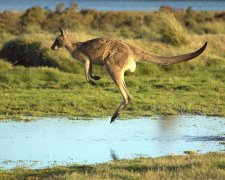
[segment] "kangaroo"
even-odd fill
[[[90,40],[83,42],[74,42],[69,35],[68,29],[60,29],[60,34],[55,40],[50,49],[55,50],[64,47],[69,51],[73,58],[79,61],[84,65],[86,81],[92,85],[96,83],[92,80],[98,80],[102,77],[95,75],[93,75],[92,64],[103,66],[117,86],[119,90],[122,95],[123,99],[120,105],[116,109],[112,115],[110,123],[111,123],[119,116],[121,112],[131,101],[131,97],[126,86],[124,79],[124,75],[125,71],[129,70],[132,72],[134,72],[136,68],[136,62],[141,61],[145,61],[157,64],[161,64],[163,65],[170,64],[179,63],[190,60],[198,56],[205,50],[207,46],[207,42],[199,49],[197,51],[190,53],[176,56],[168,57],[163,57],[140,49],[127,43],[122,41],[109,38],[98,38]]]

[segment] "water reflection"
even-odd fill
[[[28,166],[32,168],[38,168],[55,165],[62,165],[76,163],[83,164],[98,163],[127,158],[132,158],[142,156],[155,157],[173,154],[181,154],[185,151],[190,150],[195,150],[201,153],[212,151],[224,151],[224,145],[219,142],[224,142],[224,129],[225,119],[217,117],[193,116],[161,116],[157,117],[117,121],[110,125],[109,120],[75,121],[69,120],[65,118],[45,118],[30,122],[18,122],[12,121],[4,122],[0,122],[0,167],[7,169],[17,166]]]
[[[118,160],[119,159],[117,155],[114,150],[110,150],[110,155],[113,161],[114,160]]]

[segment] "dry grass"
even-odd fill
[[[160,34],[161,34],[161,38],[162,42],[168,43],[174,45],[179,46],[187,43],[188,39],[188,36],[186,31],[182,25],[176,20],[175,16],[171,13],[167,12],[168,13],[160,13],[157,25],[157,28]]]
[[[224,179],[225,175],[225,153],[210,153],[205,155],[192,155],[174,156],[170,156],[158,158],[141,158],[130,160],[118,160],[108,163],[93,165],[88,165],[78,166],[78,165],[67,167],[56,167],[48,169],[33,170],[25,169],[17,169],[10,171],[0,171],[0,180],[8,180],[15,179],[19,180],[30,179],[40,180],[44,179],[49,180],[74,180],[91,179],[95,180],[106,179],[154,179],[209,179]]]

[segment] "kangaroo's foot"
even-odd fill
[[[101,76],[91,76],[92,79],[96,80],[100,80],[101,78]]]
[[[111,116],[111,120],[110,123],[114,122],[116,119],[120,114],[117,112],[118,113],[114,113],[112,117]]]

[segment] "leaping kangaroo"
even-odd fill
[[[102,77],[93,75],[92,64],[100,65],[103,66],[118,87],[122,95],[123,99],[121,103],[116,109],[113,114],[111,118],[111,123],[119,116],[121,111],[128,105],[131,100],[131,97],[127,89],[124,79],[124,75],[125,71],[129,70],[132,72],[134,72],[136,68],[136,62],[141,61],[145,61],[157,64],[163,64],[161,65],[178,63],[190,60],[198,56],[205,50],[207,46],[207,42],[199,49],[197,51],[190,53],[176,56],[168,57],[163,57],[140,49],[127,43],[120,40],[116,40],[109,38],[98,38],[83,42],[74,42],[71,38],[68,33],[68,29],[60,29],[60,34],[55,40],[51,48],[52,50],[56,50],[62,47],[65,47],[69,51],[73,58],[79,61],[84,65],[85,71],[85,75],[87,82],[94,86],[95,82],[90,79],[98,80]]]

